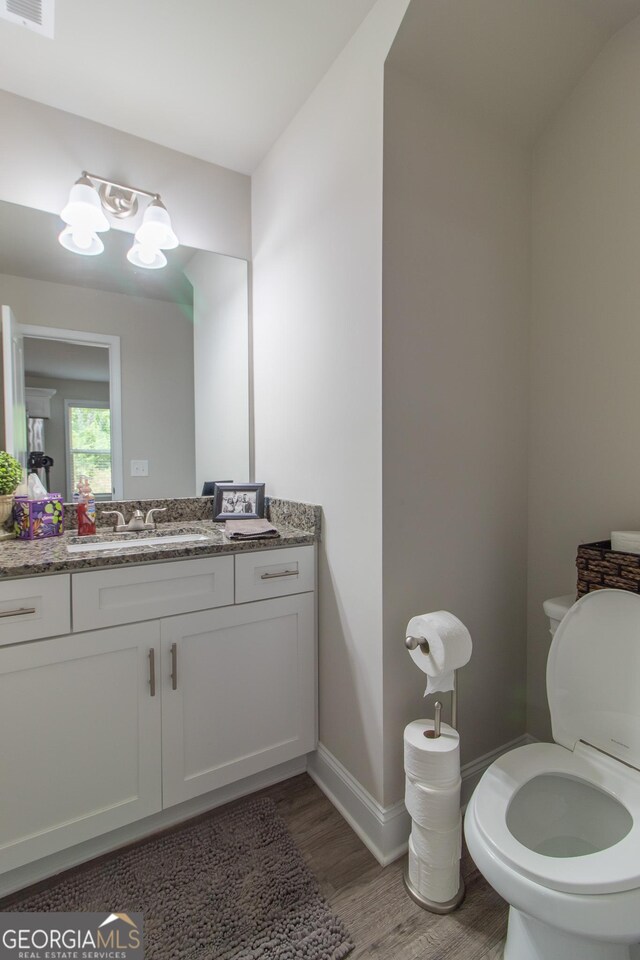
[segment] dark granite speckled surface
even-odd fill
[[[267,505],[267,516],[280,533],[280,538],[240,542],[228,540],[224,533],[224,524],[210,520],[212,509],[211,498],[189,498],[170,501],[135,501],[97,505],[98,513],[108,509],[120,509],[127,521],[135,508],[145,512],[155,506],[167,506],[167,513],[162,515],[168,522],[158,523],[155,531],[136,534],[112,534],[107,530],[115,518],[98,519],[100,534],[99,540],[136,542],[135,548],[69,554],[67,546],[75,542],[89,542],[92,538],[77,538],[74,526],[75,516],[72,506],[65,514],[65,527],[68,532],[62,536],[41,541],[8,540],[0,542],[0,579],[5,579],[142,563],[271,549],[315,543],[320,536],[321,507],[281,500],[270,500]],[[206,540],[181,544],[145,545],[145,538],[181,533],[204,535]]]
[[[169,500],[142,500],[99,502],[96,505],[96,519],[98,527],[112,527],[115,518],[103,515],[109,511],[119,510],[128,522],[135,509],[140,509],[145,513],[150,509],[167,508],[166,514],[156,514],[158,524],[213,520],[213,497],[194,497]],[[311,504],[265,497],[265,515],[276,526],[281,523],[300,529],[319,532],[321,523],[321,507]],[[65,530],[70,531],[78,527],[75,504],[65,504]]]

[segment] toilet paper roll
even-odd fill
[[[424,862],[418,857],[411,838],[409,844],[408,872],[411,883],[418,893],[424,897],[434,902],[443,903],[455,897],[458,892],[460,884],[460,868],[458,864],[440,868],[432,866]]]
[[[447,724],[441,724],[441,735],[436,738],[428,736],[434,730],[434,722],[430,720],[416,720],[406,726],[404,733],[404,764],[406,774],[413,779],[431,787],[450,784],[459,778],[460,774],[459,733]]]
[[[461,621],[448,611],[439,611],[414,617],[408,623],[406,633],[407,637],[421,637],[429,642],[429,652],[425,653],[423,647],[419,646],[409,652],[413,660],[428,678],[425,694],[454,690],[454,670],[465,665],[470,660],[472,649],[472,641],[469,631]]]
[[[454,828],[442,832],[422,827],[415,822],[412,823],[411,838],[417,857],[423,862],[437,868],[444,868],[456,865],[461,858],[462,836],[461,816]]]
[[[461,782],[460,777],[452,786],[431,789],[407,777],[405,785],[405,806],[412,820],[424,829],[445,832],[454,829],[460,820],[460,796]]]

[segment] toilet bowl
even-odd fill
[[[481,873],[510,906],[504,960],[637,960],[640,953],[640,842],[640,596],[616,589],[590,593],[572,606],[555,631],[547,664],[547,687],[555,743],[533,743],[504,754],[487,769],[471,797],[465,816],[465,836],[469,850]]]

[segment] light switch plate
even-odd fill
[[[149,467],[148,460],[131,460],[130,465],[130,475],[133,477],[147,477],[149,474]]]

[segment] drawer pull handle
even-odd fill
[[[177,643],[175,642],[171,644],[171,659],[172,669],[171,673],[172,687],[173,691],[177,689],[178,680],[177,663]]]
[[[156,692],[156,684],[155,661],[155,649],[151,648],[149,652],[149,676],[150,696],[155,698]]]
[[[30,607],[28,608],[20,608],[12,610],[0,611],[0,618],[6,618],[16,616],[31,615],[36,614],[37,611],[35,607]]]
[[[293,576],[298,576],[298,570],[286,570],[281,572],[269,573],[264,573],[260,576],[262,580],[266,580],[284,577]]]

